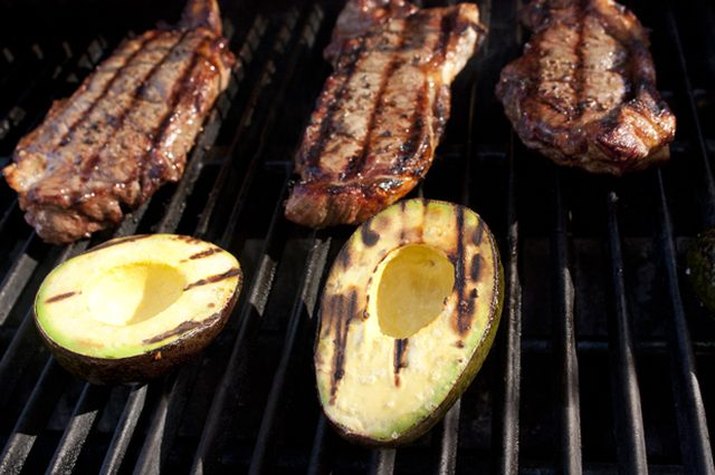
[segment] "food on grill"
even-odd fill
[[[393,18],[402,18],[414,13],[419,9],[406,0],[349,0],[340,14],[336,22],[331,43],[324,51],[325,58],[331,62],[339,55],[343,42],[350,39],[358,39],[370,29],[381,25]]]
[[[297,155],[295,171],[301,176],[289,196],[285,212],[287,218],[297,223],[316,228],[340,224],[359,224],[409,192],[427,173],[449,114],[450,100],[450,84],[472,55],[483,32],[476,4],[460,4],[445,8],[407,9],[402,2],[350,1],[341,18],[353,18],[356,25],[348,25],[346,20],[339,24],[335,40],[328,50],[328,56],[334,56],[334,71],[326,82]],[[396,7],[391,9],[402,13],[388,18],[383,15],[374,15],[375,10],[388,3]],[[362,17],[351,15],[360,5]],[[356,31],[365,25],[367,29],[360,36]]]
[[[695,291],[697,295],[709,311],[715,314],[715,228],[711,228],[698,236],[691,245],[687,258],[689,275]]]
[[[239,294],[242,281],[241,269],[235,257],[215,245],[186,236],[160,234],[133,236],[115,239],[67,261],[53,270],[42,283],[35,300],[35,322],[42,338],[61,365],[77,376],[95,384],[141,382],[158,376],[202,351],[223,328]]]
[[[45,241],[52,243],[68,243],[120,222],[125,212],[140,206],[165,182],[179,180],[183,173],[188,152],[216,98],[227,85],[234,59],[222,37],[218,8],[215,0],[190,0],[178,28],[154,30],[124,42],[85,81],[69,99],[55,102],[42,124],[19,142],[13,156],[14,163],[3,169],[8,184],[19,193],[20,207],[26,212],[25,218]]]
[[[414,199],[393,205],[366,222],[352,235],[336,258],[327,280],[320,308],[321,320],[314,357],[320,400],[328,419],[346,437],[371,444],[394,445],[414,440],[436,423],[472,381],[490,349],[499,323],[503,294],[503,273],[494,237],[479,216],[467,208],[444,202]]]
[[[496,91],[503,104],[507,115],[523,142],[561,165],[580,167],[591,172],[617,175],[642,169],[669,158],[668,144],[674,139],[676,119],[657,92],[653,61],[649,51],[648,34],[633,13],[611,0],[533,0],[524,11],[525,24],[535,32],[526,47],[524,55],[505,67]]]

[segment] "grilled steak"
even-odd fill
[[[559,164],[580,167],[592,172],[620,175],[626,172],[643,169],[656,162],[669,159],[669,144],[675,134],[675,118],[656,90],[654,70],[647,33],[633,13],[611,0],[534,0],[524,10],[525,24],[535,32],[525,49],[525,54],[504,68],[496,92],[503,103],[508,117],[525,144],[538,150]]]
[[[449,114],[450,84],[472,55],[483,30],[478,21],[478,8],[471,3],[444,8],[420,9],[397,6],[402,15],[388,18],[382,14],[374,15],[358,6],[370,2],[350,0],[342,24],[329,50],[340,51],[333,62],[335,70],[326,82],[296,158],[296,170],[301,179],[294,187],[286,205],[285,217],[297,223],[317,228],[339,224],[356,224],[362,222],[409,192],[428,171],[438,142]],[[362,35],[357,33],[358,28],[348,29],[345,19],[351,17],[351,12],[360,11],[360,15],[352,17],[369,28]]]
[[[19,142],[13,155],[14,163],[2,170],[9,185],[19,193],[19,202],[27,220],[46,242],[67,243],[120,222],[125,210],[139,207],[166,181],[176,181],[182,176],[187,156],[206,116],[219,93],[226,87],[234,59],[221,35],[219,12],[215,0],[190,0],[178,29],[152,30],[126,41],[90,75],[72,96],[53,105],[43,123]]]

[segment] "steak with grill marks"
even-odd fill
[[[189,0],[178,28],[154,30],[124,42],[90,75],[70,98],[55,103],[42,123],[18,143],[13,156],[14,162],[3,170],[8,184],[19,193],[19,202],[27,220],[46,242],[67,243],[121,222],[125,210],[137,208],[151,196],[162,183],[179,180],[183,173],[188,152],[216,98],[227,85],[234,59],[222,37],[218,7],[215,0]]]
[[[524,9],[524,23],[535,32],[525,48],[525,54],[504,68],[496,92],[504,105],[507,115],[523,142],[562,165],[581,167],[591,172],[619,175],[629,171],[639,170],[669,158],[668,144],[674,139],[676,124],[674,116],[658,94],[647,32],[632,12],[611,0],[534,0]]]
[[[480,24],[476,4],[463,4],[442,8],[418,9],[401,1],[351,0],[341,16],[332,42],[325,54],[333,59],[334,71],[326,82],[297,154],[295,168],[301,179],[293,187],[286,206],[285,217],[297,223],[317,228],[340,224],[356,224],[364,221],[409,192],[427,173],[449,114],[451,82],[473,54],[484,30]]]

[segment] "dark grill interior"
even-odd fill
[[[454,87],[452,118],[432,170],[414,195],[465,203],[482,215],[499,238],[507,277],[507,304],[494,348],[474,383],[441,423],[414,444],[397,450],[369,450],[338,439],[319,412],[312,366],[316,308],[326,271],[351,229],[315,232],[287,223],[281,216],[295,148],[329,68],[321,57],[341,2],[222,1],[225,28],[243,65],[207,123],[180,184],[165,186],[118,229],[63,248],[46,245],[24,223],[13,191],[0,184],[0,415],[0,473],[186,472],[345,473],[506,472],[671,473],[715,473],[710,443],[715,407],[715,322],[694,296],[685,272],[684,251],[698,231],[715,224],[715,187],[709,161],[715,154],[715,6],[705,0],[628,2],[651,32],[660,90],[680,120],[669,165],[618,180],[560,169],[523,147],[513,134],[492,92],[502,65],[520,53],[524,34],[517,24],[515,0],[478,0],[490,36]],[[147,386],[97,388],[74,379],[55,363],[39,340],[32,322],[31,306],[38,284],[56,264],[112,236],[148,232],[177,232],[197,235],[226,247],[238,256],[247,275],[242,297],[225,331],[200,359]],[[68,96],[100,60],[108,55],[128,31],[141,32],[160,20],[175,21],[183,2],[64,1],[3,3],[0,10],[0,164],[6,164],[18,139],[42,119],[52,100]]]

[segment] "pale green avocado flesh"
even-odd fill
[[[58,266],[46,277],[37,293],[35,303],[35,321],[40,334],[63,366],[79,376],[94,382],[128,382],[156,376],[156,370],[165,371],[178,361],[184,361],[205,347],[222,328],[236,300],[241,284],[241,269],[235,257],[215,245],[186,236],[159,234],[126,237],[107,242]]]
[[[352,235],[336,258],[327,280],[320,308],[321,319],[314,358],[319,395],[326,416],[344,436],[375,445],[395,445],[415,439],[429,429],[464,391],[479,370],[493,342],[501,312],[503,289],[503,273],[494,237],[479,216],[467,208],[450,203],[415,199],[393,205],[366,222]]]

